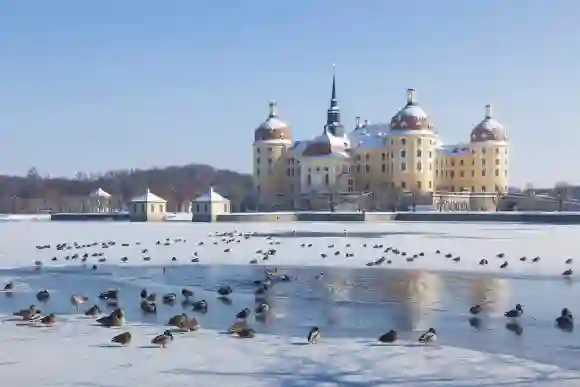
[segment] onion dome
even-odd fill
[[[507,135],[502,125],[492,117],[492,107],[490,103],[486,107],[486,114],[484,120],[479,123],[472,131],[470,137],[470,142],[499,141],[508,141]]]
[[[349,157],[348,153],[349,145],[348,140],[342,136],[335,136],[327,130],[325,129],[323,133],[308,143],[303,152],[303,156],[308,157],[330,156],[334,155],[342,157]]]
[[[277,105],[275,101],[270,101],[269,106],[270,111],[268,117],[255,131],[255,135],[254,137],[255,141],[265,141],[282,140],[291,141],[291,132],[287,124],[278,118],[277,113]]]
[[[433,125],[425,112],[416,102],[415,93],[415,89],[407,89],[407,102],[405,106],[395,114],[391,120],[390,125],[391,130],[429,130],[433,128]]]

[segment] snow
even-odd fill
[[[531,362],[504,355],[495,355],[443,346],[426,347],[404,342],[397,345],[379,345],[374,342],[348,339],[323,339],[316,345],[305,345],[305,338],[287,338],[265,335],[246,340],[233,338],[214,331],[204,330],[175,336],[175,340],[165,349],[150,347],[150,340],[165,328],[154,326],[129,326],[119,329],[108,329],[94,326],[91,320],[67,316],[68,319],[47,328],[18,327],[14,322],[4,322],[0,328],[0,339],[5,350],[0,352],[0,364],[3,384],[14,386],[38,387],[43,386],[172,387],[180,385],[206,387],[218,384],[223,387],[318,386],[370,387],[392,385],[421,386],[525,386],[578,386],[580,373],[563,370],[559,367]],[[131,331],[133,337],[131,345],[122,347],[110,344],[110,338],[123,331]]]
[[[151,192],[149,188],[147,188],[146,192],[142,195],[136,197],[131,200],[131,202],[136,203],[144,202],[147,203],[153,202],[154,203],[166,203],[166,200],[158,196]]]
[[[23,326],[4,317],[0,327],[0,368],[5,385],[34,387],[112,386],[210,386],[218,383],[222,386],[318,386],[371,387],[393,385],[424,386],[577,386],[580,382],[580,372],[509,355],[455,347],[442,340],[440,344],[421,346],[416,343],[415,332],[411,332],[395,345],[380,345],[370,338],[344,338],[324,337],[315,345],[305,345],[305,336],[269,334],[259,331],[254,339],[237,339],[205,327],[201,316],[201,331],[177,335],[167,349],[151,348],[151,338],[167,329],[159,322],[142,323],[130,320],[123,328],[100,328],[89,319],[74,314],[71,307],[70,312],[57,314],[58,322],[52,327]],[[49,266],[65,266],[82,270],[82,262],[62,260],[63,256],[77,251],[55,251],[54,244],[60,242],[118,241],[116,245],[104,250],[98,247],[78,251],[104,251],[110,265],[194,265],[188,261],[194,251],[198,252],[202,265],[219,266],[225,270],[236,264],[246,265],[257,249],[275,248],[278,252],[265,263],[260,260],[258,265],[286,265],[352,267],[383,271],[387,266],[366,268],[364,263],[384,255],[393,260],[392,268],[444,271],[495,272],[507,276],[558,276],[565,268],[576,267],[563,263],[573,252],[580,233],[580,226],[563,226],[455,223],[377,223],[365,224],[339,223],[203,224],[170,222],[166,223],[30,222],[2,222],[0,226],[0,281],[16,280],[17,284],[13,297],[0,297],[0,310],[23,308],[30,302],[23,294],[38,290],[18,281],[28,275],[38,282],[46,281],[54,298],[68,297],[71,287],[89,283],[78,277],[76,282],[56,280]],[[213,245],[214,233],[234,230],[259,234],[229,245],[231,252],[224,252],[224,244]],[[379,243],[412,253],[424,251],[426,255],[409,264],[404,258],[371,247]],[[86,275],[105,289],[117,285],[115,275],[104,271]],[[127,347],[112,346],[109,339],[123,331],[132,332],[133,342]],[[149,286],[151,268],[143,268],[143,276],[134,277],[135,286]],[[435,253],[436,249],[462,256],[458,264]],[[505,269],[498,269],[503,260],[494,256],[503,251],[511,265]],[[519,262],[520,256],[541,256],[539,263]],[[150,262],[139,260],[143,248],[149,248]],[[38,272],[31,270],[33,260],[41,260],[44,265]],[[355,252],[353,257],[332,254],[335,250]],[[476,264],[482,256],[491,262],[487,267]],[[52,249],[38,250],[35,245],[53,244]],[[155,244],[170,237],[169,246]],[[129,256],[129,262],[121,263],[120,256]],[[56,255],[62,258],[56,263],[49,259]],[[271,240],[265,239],[264,234],[274,234]],[[311,248],[300,247],[305,243],[313,243]],[[175,238],[186,238],[187,242],[177,242]],[[120,246],[122,242],[132,243],[129,247]],[[95,263],[97,258],[90,257],[88,263]],[[327,258],[320,257],[322,252],[329,253]],[[174,255],[180,262],[170,262]]]
[[[99,188],[91,192],[89,196],[92,197],[110,198],[112,196],[107,192],[102,189],[103,188]]]
[[[213,187],[210,187],[207,193],[200,196],[195,199],[194,202],[226,202],[229,200],[220,195],[219,193],[215,192]]]

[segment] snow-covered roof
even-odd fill
[[[390,127],[393,130],[421,130],[432,129],[433,125],[425,112],[415,101],[415,89],[407,89],[407,104],[392,117]]]
[[[472,142],[497,141],[508,141],[507,135],[504,128],[498,121],[493,118],[492,113],[492,107],[489,103],[486,107],[486,114],[484,120],[479,123],[472,131],[470,137]]]
[[[213,187],[210,187],[207,193],[200,196],[196,198],[193,202],[225,202],[230,201],[213,190]]]
[[[384,124],[380,123],[378,124],[366,124],[357,128],[352,132],[348,134],[348,135],[352,149],[373,148],[382,148],[388,145],[384,142],[388,139],[389,129],[389,124]]]
[[[321,134],[308,143],[302,154],[303,157],[323,157],[336,156],[344,158],[351,157],[348,153],[350,146],[349,139],[345,136],[335,136],[326,130]]]
[[[93,191],[88,195],[91,197],[109,198],[112,196],[107,192],[105,191],[101,188],[97,188],[97,189]]]
[[[254,141],[275,141],[273,140],[291,141],[291,134],[290,129],[287,124],[278,118],[277,113],[277,106],[275,101],[271,101],[268,108],[270,109],[268,118],[255,130],[254,137]]]
[[[471,150],[468,144],[455,144],[453,145],[442,145],[437,151],[438,154],[444,156],[466,156],[471,154]]]
[[[143,194],[132,199],[131,202],[143,202],[150,203],[148,202],[159,203],[164,203],[168,202],[164,199],[152,193],[148,187],[146,191],[144,194]]]

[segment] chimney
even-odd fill
[[[355,128],[360,128],[361,126],[361,117],[359,116],[358,115],[355,119]]]
[[[415,102],[415,96],[416,92],[415,89],[411,88],[407,89],[407,104],[409,105],[413,105]]]

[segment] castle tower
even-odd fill
[[[406,105],[393,116],[390,123],[389,148],[391,168],[391,187],[406,192],[414,192],[421,195],[432,193],[435,189],[434,174],[435,150],[437,143],[436,135],[433,130],[433,125],[425,111],[417,104],[415,89],[408,89]]]
[[[344,127],[341,122],[341,115],[340,108],[338,102],[336,90],[336,77],[335,68],[333,65],[333,73],[331,94],[330,105],[327,111],[327,118],[325,128],[329,133],[333,135],[338,137],[342,137],[345,135],[345,131]]]
[[[508,138],[503,126],[493,118],[493,112],[492,107],[489,103],[485,108],[485,117],[472,131],[470,137],[470,146],[473,158],[471,176],[472,174],[472,189],[474,192],[497,193],[503,193],[507,192],[508,186]]]
[[[254,185],[261,207],[268,209],[272,208],[275,204],[278,197],[283,194],[284,190],[285,165],[284,160],[287,149],[291,146],[292,142],[291,131],[287,124],[278,118],[277,111],[277,105],[275,101],[269,102],[269,114],[267,118],[254,132],[253,155],[253,175]]]

